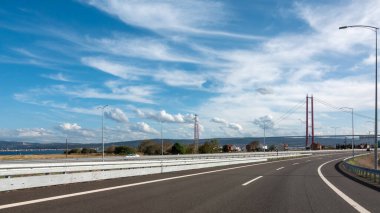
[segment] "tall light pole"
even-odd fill
[[[378,122],[377,115],[377,107],[378,109],[377,102],[377,79],[378,81],[377,74],[377,32],[379,28],[377,27],[365,25],[352,25],[348,26],[344,26],[338,28],[340,29],[355,28],[363,28],[371,30],[375,32],[375,59],[376,57],[375,66],[375,128],[374,133],[375,131],[374,140],[374,169],[377,169],[378,165],[378,158],[377,147],[378,149],[377,134],[378,136],[377,127]]]
[[[347,109],[351,110],[352,124],[352,152],[353,158],[355,154],[354,151],[354,109],[350,107],[342,107],[339,109],[345,110],[343,109]]]
[[[68,143],[67,134],[66,137],[66,160],[68,157]]]
[[[264,153],[266,150],[266,121],[264,124],[264,129],[263,127],[264,131]]]
[[[336,129],[340,128],[338,127],[330,127],[334,129],[334,136],[336,139]]]
[[[161,132],[160,131],[161,139],[161,154],[162,156],[164,152],[163,143],[163,131],[162,124],[162,120],[160,120]]]
[[[102,110],[102,160],[104,163],[104,110],[107,106],[108,108],[108,105],[103,105],[105,106],[101,106],[97,108]]]

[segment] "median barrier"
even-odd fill
[[[131,161],[114,162],[62,163],[38,164],[8,165],[0,165],[0,191],[5,191],[46,186],[93,181],[125,177],[163,173],[179,171],[214,167],[250,163],[264,162],[270,159],[276,159],[303,156],[306,154],[294,153],[283,153],[279,155],[268,155],[259,157],[252,155],[230,155],[216,156],[205,158],[193,159],[189,158],[180,160],[170,159]]]

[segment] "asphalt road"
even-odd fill
[[[314,156],[304,158],[256,164],[252,164],[187,171],[138,177],[125,178],[110,180],[22,190],[0,193],[0,207],[6,204],[14,203],[92,190],[124,185],[124,188],[115,189],[19,206],[0,210],[0,212],[100,212],[218,212],[343,212],[358,212],[349,203],[344,200],[325,183],[318,174],[318,167],[328,161],[346,156],[348,154],[334,154],[336,155]],[[341,191],[368,211],[373,212],[380,212],[380,196],[379,192],[361,185],[341,175],[335,168],[337,160],[329,163],[322,167],[321,172],[327,179]],[[165,178],[175,178],[126,187],[126,185],[148,181],[157,180]],[[214,170],[220,171],[207,173]],[[189,175],[198,173],[198,175]]]

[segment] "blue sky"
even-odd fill
[[[338,107],[353,107],[359,115],[355,117],[356,134],[364,134],[373,129],[374,85],[374,32],[364,29],[337,30],[342,25],[361,24],[379,26],[380,4],[377,0],[359,1],[288,1],[274,0],[238,1],[174,1],[170,0],[156,1],[87,0],[69,1],[4,1],[0,6],[0,110],[2,117],[0,124],[0,139],[36,142],[62,142],[66,136],[77,142],[96,142],[100,140],[101,111],[98,106],[109,105],[105,110],[106,142],[160,137],[160,120],[163,124],[164,138],[192,138],[193,115],[198,113],[201,124],[201,138],[261,136],[263,131],[253,121],[266,115],[274,121],[274,128],[268,131],[268,135],[304,135],[304,130],[305,110],[303,104],[306,94],[312,94],[320,101],[316,103],[316,134],[334,134],[334,127],[338,127],[337,134],[351,134],[350,114],[326,107],[325,102]],[[295,112],[289,116],[283,116],[293,107]]]

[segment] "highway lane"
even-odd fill
[[[33,204],[1,210],[1,212],[103,212],[107,211],[118,212],[253,212],[357,212],[353,208],[328,187],[318,175],[317,167],[326,161],[346,155],[328,155],[260,164],[241,168],[176,179],[107,191]],[[133,183],[144,181],[189,174],[218,169],[207,169],[146,176],[68,185],[35,189],[22,190],[0,194],[0,205],[70,193]],[[326,173],[326,177],[333,182],[339,182],[339,188],[344,188],[344,193],[359,189],[359,193],[368,193],[379,196],[377,191],[367,191],[360,185],[334,172],[334,162],[321,169]],[[371,211],[376,212],[378,204],[372,200],[358,196],[353,199]],[[262,175],[262,177],[246,185],[242,185]],[[342,178],[350,182],[341,181],[337,178]]]
[[[341,190],[341,191],[354,200],[359,202],[362,206],[366,207],[369,211],[374,212],[380,212],[380,193],[377,191],[368,187],[358,183],[340,174],[336,168],[339,162],[335,161],[328,164],[321,170],[331,183]]]

